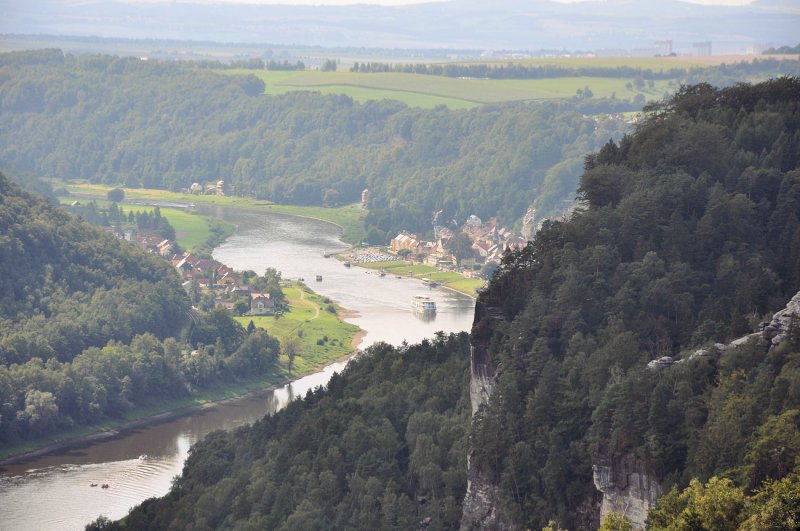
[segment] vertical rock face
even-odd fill
[[[788,335],[800,325],[798,321],[800,318],[800,291],[787,303],[787,305],[784,309],[774,314],[773,319],[768,323],[763,324],[761,333],[765,340],[768,340],[772,346],[776,346],[787,339]]]
[[[495,388],[496,370],[492,363],[491,356],[488,348],[493,330],[491,324],[493,320],[501,318],[501,313],[478,300],[476,304],[474,324],[471,336],[471,366],[470,395],[473,418],[483,408],[487,406]],[[468,484],[464,500],[461,526],[462,530],[502,530],[513,529],[508,520],[499,508],[499,490],[487,473],[472,465],[473,449],[470,445],[467,461],[468,472],[467,476]]]
[[[621,514],[631,521],[634,529],[644,530],[648,510],[655,505],[657,499],[661,492],[660,486],[656,480],[646,474],[643,464],[637,459],[631,456],[626,456],[620,459],[596,458],[593,463],[593,478],[595,486],[603,495],[600,514],[601,521],[608,513],[616,512]]]

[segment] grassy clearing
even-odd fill
[[[383,261],[385,262],[362,263],[358,263],[357,265],[364,268],[371,269],[384,269],[388,270],[398,268],[405,268],[408,264],[404,261]]]
[[[395,89],[390,86],[373,86],[369,81],[368,74],[352,74],[363,78],[364,83],[354,83],[352,78],[338,78],[339,74],[348,74],[344,72],[294,71],[277,71],[223,70],[218,73],[229,75],[240,75],[253,74],[261,78],[266,84],[265,94],[278,95],[300,90],[319,92],[323,94],[344,94],[359,102],[388,99],[397,100],[411,107],[433,108],[439,105],[444,105],[452,109],[464,109],[478,106],[478,102],[429,93],[423,90],[412,91]]]
[[[228,235],[232,233],[234,229],[233,225],[222,220],[188,212],[184,209],[165,207],[160,208],[161,215],[167,219],[176,231],[176,241],[183,249],[192,250],[205,245],[208,241],[212,234],[212,226],[216,225],[220,226],[224,233]],[[147,205],[139,205],[119,204],[125,213],[130,211],[137,212],[148,212],[152,213],[155,207]],[[74,201],[74,197],[59,197],[59,201],[63,204],[68,204]],[[112,202],[105,200],[95,200],[99,207],[107,207]]]
[[[478,290],[484,286],[485,281],[481,279],[465,278],[447,283],[447,287],[473,296]]]
[[[367,212],[358,204],[349,205],[333,208],[309,206],[280,205],[245,197],[197,195],[152,189],[136,189],[124,188],[125,196],[127,201],[139,199],[141,200],[170,202],[184,204],[202,204],[251,209],[312,218],[330,222],[339,225],[343,230],[342,239],[349,243],[355,243],[361,241],[365,235],[362,221]],[[54,187],[63,186],[72,193],[85,194],[100,197],[105,197],[108,191],[114,187],[104,185],[69,182],[56,182]]]
[[[420,280],[424,279],[436,281],[446,287],[474,297],[477,290],[484,285],[484,281],[480,279],[469,279],[456,272],[440,271],[434,267],[422,264],[409,265],[407,262],[397,261],[383,261],[385,262],[364,263],[366,264],[356,263],[360,267],[375,270],[379,269],[384,270],[389,274],[415,278]]]
[[[343,321],[335,314],[326,309],[331,304],[302,284],[294,283],[283,289],[291,309],[278,318],[271,316],[249,316],[235,317],[245,328],[252,319],[256,327],[263,328],[271,335],[282,341],[287,337],[296,336],[301,340],[301,354],[295,358],[295,372],[306,372],[316,367],[346,356],[353,352],[352,341],[360,327]],[[288,359],[282,356],[283,365],[288,367]]]
[[[264,71],[227,71],[227,73],[253,73],[263,79],[267,85],[266,94],[276,94],[296,90],[317,90],[328,93],[346,94],[357,100],[390,98],[400,100],[412,106],[427,107],[443,104],[451,108],[466,108],[478,104],[568,98],[574,96],[577,90],[588,86],[596,97],[610,97],[614,95],[618,98],[629,99],[640,93],[651,99],[672,91],[677,87],[668,81],[656,81],[653,87],[627,89],[626,85],[633,80],[625,78],[587,76],[524,80],[466,79],[403,73],[369,73],[308,71],[288,72]],[[661,68],[672,68],[678,65],[665,65]]]

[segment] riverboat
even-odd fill
[[[346,260],[343,264],[346,268],[350,268],[351,266],[351,262],[347,261]]]
[[[415,312],[420,313],[432,314],[436,312],[436,303],[430,297],[424,296],[414,296],[412,302],[412,308]]]
[[[316,280],[317,282],[321,282],[322,280],[322,275],[316,275]]]

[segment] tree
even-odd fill
[[[124,198],[125,194],[123,189],[119,188],[114,188],[109,190],[107,194],[107,200],[115,202],[121,202]]]
[[[632,531],[633,529],[632,523],[623,515],[616,512],[608,513],[604,519],[603,517],[599,531]]]
[[[58,406],[56,403],[54,395],[50,392],[43,392],[36,389],[31,389],[26,393],[25,400],[25,408],[17,413],[17,419],[26,422],[32,433],[45,433],[52,428],[58,416]]]
[[[675,488],[661,499],[656,509],[650,511],[648,515],[648,529],[668,531],[684,529],[705,529],[715,531],[734,531],[746,518],[747,499],[742,489],[735,486],[729,478],[721,478],[714,476],[705,485],[695,478],[684,491],[680,492]]]
[[[302,344],[300,338],[296,336],[286,336],[281,344],[282,353],[288,358],[288,369],[290,374],[293,370],[294,366],[295,357],[301,354]]]
[[[466,259],[472,258],[473,254],[472,246],[472,242],[468,235],[462,232],[458,232],[449,240],[448,245],[449,249],[459,262]]]
[[[234,307],[234,311],[237,315],[242,316],[250,310],[250,304],[248,300],[241,298],[243,299],[238,299],[235,303]],[[250,331],[250,325],[253,325],[254,329],[253,321],[251,320],[248,326],[248,334]]]

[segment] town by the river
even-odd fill
[[[191,445],[212,431],[243,425],[282,408],[295,396],[302,396],[308,390],[326,383],[332,374],[345,366],[342,361],[276,390],[264,391],[215,405],[192,414],[123,433],[118,437],[0,468],[0,530],[80,529],[100,515],[115,519],[123,517],[131,507],[148,498],[167,494],[173,477],[180,473]],[[236,269],[262,272],[269,266],[281,271],[284,278],[303,278],[318,293],[336,301],[356,316],[346,319],[368,332],[359,347],[363,348],[380,341],[396,344],[406,341],[413,343],[442,331],[447,333],[468,330],[472,324],[474,301],[468,296],[449,290],[431,288],[415,279],[376,275],[357,267],[347,268],[339,261],[325,255],[348,247],[340,240],[341,230],[333,224],[312,219],[215,207],[200,207],[204,213],[225,218],[237,225],[237,232],[214,252],[214,258]],[[412,311],[411,303],[414,295],[425,295],[436,301],[437,313],[424,319]],[[109,484],[107,489],[91,488],[92,483]]]

